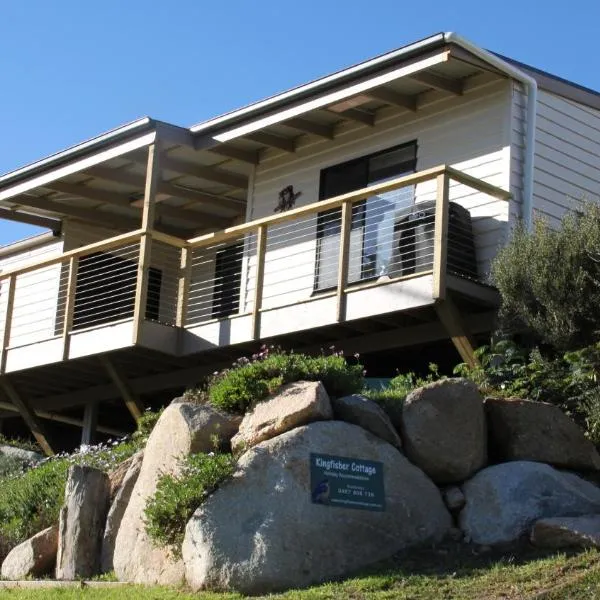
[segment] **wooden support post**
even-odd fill
[[[160,144],[156,142],[149,146],[145,188],[142,212],[142,233],[140,241],[133,321],[133,343],[138,344],[141,326],[145,316],[147,301],[149,272],[150,266],[152,242],[152,229],[154,225],[156,204],[156,194],[160,178],[160,167],[159,163],[160,153]]]
[[[260,312],[262,304],[264,281],[265,262],[267,242],[267,225],[259,225],[257,234],[256,269],[254,300],[252,315],[252,325],[253,339],[256,340],[260,339]]]
[[[70,343],[70,335],[73,324],[75,301],[77,281],[77,275],[79,260],[77,256],[72,256],[69,260],[69,267],[65,306],[64,318],[62,335],[63,349],[63,360],[67,360],[69,355]]]
[[[460,355],[463,361],[472,367],[478,366],[479,362],[474,353],[474,345],[471,339],[458,309],[452,300],[448,297],[444,300],[438,301],[435,305],[436,311],[445,329],[451,338],[453,343]]]
[[[26,400],[19,394],[10,380],[5,376],[0,379],[0,386],[21,415],[23,419],[32,432],[36,440],[46,455],[51,456],[55,454],[48,435],[45,430],[45,428]]]
[[[340,249],[339,253],[336,309],[336,321],[341,322],[345,320],[346,316],[346,295],[345,290],[348,281],[349,263],[350,238],[352,223],[352,218],[353,202],[347,201],[342,204],[341,219]]]
[[[10,342],[15,293],[16,287],[16,275],[11,275],[8,280],[7,301],[4,323],[4,327],[0,359],[0,373],[3,374],[6,372],[6,363],[8,347]]]
[[[100,360],[104,366],[110,378],[118,389],[132,417],[137,421],[142,415],[144,411],[144,405],[133,390],[124,376],[107,356],[100,356]]]
[[[35,410],[35,413],[38,418],[66,424],[82,428],[84,424],[83,420],[56,413],[39,410]],[[123,430],[117,428],[101,425],[97,425],[97,431],[106,434],[119,437],[123,437],[128,434]],[[12,404],[0,401],[0,410],[16,413],[20,411]]]
[[[189,292],[191,280],[193,250],[187,246],[181,248],[180,263],[176,315],[176,327],[184,327],[186,323],[189,298]]]
[[[448,233],[449,211],[449,175],[445,172],[437,176],[437,191],[434,232],[433,283],[433,298],[443,300],[446,295],[447,253]]]
[[[97,428],[98,414],[99,404],[96,402],[89,402],[85,407],[84,412],[83,427],[81,441],[81,445],[92,445],[95,443]]]

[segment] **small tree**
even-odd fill
[[[551,229],[545,221],[537,221],[533,232],[528,233],[522,225],[517,226],[508,245],[501,250],[492,266],[492,278],[502,297],[502,307],[500,315],[504,326],[510,329],[527,328],[533,332],[543,341],[560,350],[569,350],[591,344],[600,340],[600,206],[587,202],[579,212],[566,214],[559,230]]]

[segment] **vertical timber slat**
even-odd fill
[[[85,407],[84,412],[83,427],[81,441],[81,445],[91,445],[95,443],[97,428],[99,405],[97,402],[89,402]]]
[[[156,203],[155,201],[157,188],[160,180],[160,145],[158,141],[149,146],[144,198],[142,212],[142,234],[140,240],[133,323],[133,343],[138,344],[141,326],[144,319],[147,300],[152,241],[152,229],[154,224]]]
[[[267,225],[260,225],[257,230],[256,279],[252,317],[252,331],[253,339],[257,341],[260,337],[260,312],[262,305],[266,251],[267,241]]]
[[[443,300],[446,295],[447,253],[448,237],[449,211],[449,175],[445,172],[436,177],[437,189],[434,234],[433,280],[433,298]]]
[[[193,250],[187,246],[181,248],[180,265],[180,272],[179,276],[177,300],[176,317],[176,327],[184,327],[186,323],[189,299],[189,293],[191,281],[192,269],[192,262]]]
[[[62,355],[64,360],[68,359],[70,347],[70,335],[73,324],[75,300],[77,283],[77,275],[79,260],[77,256],[72,256],[69,261],[69,267],[65,311],[62,335],[63,350]]]
[[[340,248],[338,266],[338,273],[336,305],[336,321],[341,322],[345,320],[346,310],[346,295],[345,290],[348,281],[349,263],[350,239],[350,235],[352,223],[352,216],[353,202],[347,201],[342,204],[341,223]]]
[[[50,438],[41,422],[26,400],[19,394],[10,380],[5,376],[0,379],[0,386],[13,404],[18,410],[23,419],[32,432],[36,440],[46,455],[51,456],[55,454],[54,450],[50,442]]]
[[[15,293],[16,289],[16,275],[11,275],[9,279],[9,283],[7,295],[7,303],[4,324],[3,339],[0,358],[0,373],[4,374],[6,371],[6,364],[8,347],[10,342]]]

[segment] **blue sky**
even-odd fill
[[[455,31],[482,46],[600,91],[597,43],[600,27],[600,2],[591,0],[566,2],[530,0],[491,2],[429,0],[413,3],[397,0],[303,0],[299,1],[273,0],[172,0],[168,2],[129,0],[3,0],[0,5],[0,173],[6,172],[146,114],[185,127],[440,31]],[[0,221],[0,245],[36,232],[36,229]]]

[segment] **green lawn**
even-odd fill
[[[317,600],[347,598],[352,600],[375,599],[414,600],[418,599],[485,600],[499,599],[574,600],[600,599],[600,550],[591,550],[572,553],[544,554],[528,548],[509,552],[493,552],[475,555],[471,549],[447,546],[436,551],[406,554],[343,582],[326,584],[301,591],[293,591],[271,597],[283,600]],[[11,600],[231,600],[242,598],[234,594],[192,594],[188,592],[154,587],[150,588],[124,586],[110,589],[88,589],[0,590],[0,598]]]

